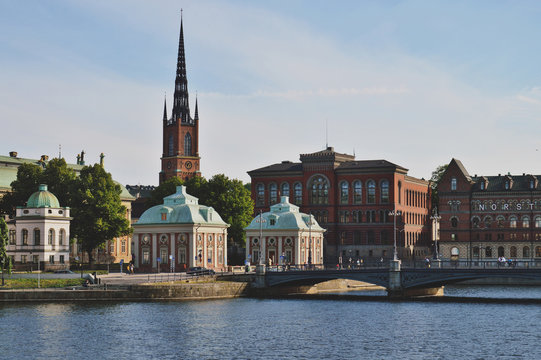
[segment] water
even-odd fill
[[[541,359],[541,342],[540,305],[436,303],[368,301],[288,300],[231,299],[213,301],[131,303],[93,303],[0,304],[0,355],[2,359],[291,359],[529,359]],[[514,291],[503,287],[446,287],[446,293],[461,296],[516,296],[517,291],[525,296],[541,298],[541,288],[516,287]]]

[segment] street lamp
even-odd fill
[[[388,213],[389,216],[393,216],[393,229],[394,229],[393,233],[394,237],[393,250],[393,260],[396,261],[398,260],[397,250],[397,246],[396,231],[397,231],[396,224],[396,217],[401,215],[401,212],[396,210],[396,203],[394,203],[394,210]]]
[[[312,219],[312,215],[310,211],[310,217],[308,222],[309,228],[309,248],[308,261],[308,265],[311,266],[312,264],[312,242],[311,233]]]
[[[433,238],[435,245],[435,258],[439,260],[438,242],[440,233],[439,230],[439,223],[441,219],[441,217],[438,213],[436,207],[433,213],[433,214],[430,218],[433,222]]]

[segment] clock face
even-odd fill
[[[189,161],[188,160],[185,164],[185,166],[187,169],[191,169],[192,165],[193,164]]]
[[[169,169],[170,169],[172,165],[170,160],[169,162],[168,160],[167,167]]]

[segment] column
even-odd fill
[[[189,257],[187,263],[187,267],[191,267],[195,266],[195,262],[194,260],[196,255],[195,254],[196,243],[194,234],[193,232],[189,234],[188,235],[187,244],[189,249],[188,250],[187,256]]]
[[[176,254],[176,244],[175,233],[171,233],[170,236],[170,248],[171,254],[173,258],[171,261],[173,263],[170,263],[170,268],[172,268],[174,272],[176,271],[176,267],[177,259],[178,254]]]
[[[152,234],[152,268],[153,268],[157,269],[157,234]]]
[[[285,237],[283,236],[279,236],[281,237],[277,237],[278,244],[277,253],[278,251],[277,258],[277,263],[281,265],[283,265],[285,260],[280,260],[282,255],[283,249],[283,242],[285,241]]]
[[[135,262],[134,266],[138,268],[140,264],[140,259],[141,255],[139,252],[139,245],[142,234],[134,234],[132,240],[134,244],[134,248],[130,250],[135,254]]]

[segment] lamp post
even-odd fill
[[[396,203],[394,203],[394,210],[388,213],[389,216],[393,216],[393,236],[394,240],[393,247],[393,261],[397,261],[398,260],[397,247],[397,243],[396,234],[397,230],[396,225],[396,217],[401,215],[401,212],[396,210]]]
[[[433,214],[430,218],[433,222],[433,237],[435,249],[435,257],[437,261],[439,258],[438,244],[439,236],[439,223],[441,219],[441,217],[438,213],[436,207],[433,213]]]

